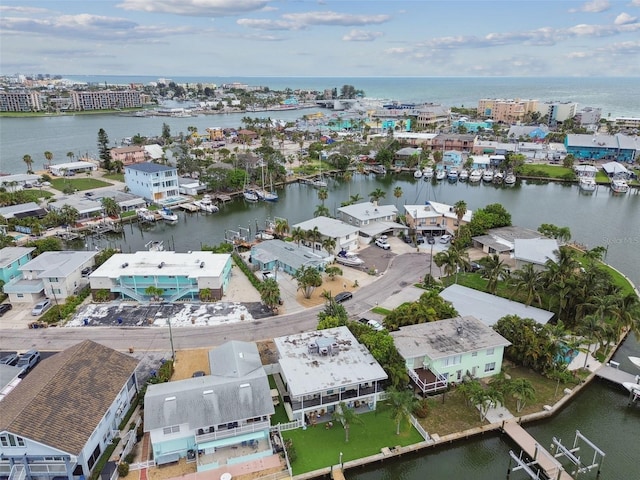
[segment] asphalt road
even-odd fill
[[[165,352],[170,349],[170,337],[168,328],[158,327],[65,327],[60,328],[0,330],[0,349],[21,351],[34,348],[43,351],[60,351],[86,339],[90,339],[120,351],[128,351],[131,347],[137,352]],[[317,314],[323,307],[319,306],[301,312],[265,318],[247,322],[240,322],[213,326],[172,328],[174,349],[196,348],[217,346],[230,340],[257,341],[315,329],[317,322]],[[380,303],[389,296],[405,287],[422,279],[429,269],[429,255],[422,253],[406,253],[391,258],[389,268],[381,275],[379,279],[355,292],[353,299],[343,304],[351,316],[355,318]]]

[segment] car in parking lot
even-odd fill
[[[25,374],[35,367],[40,360],[40,353],[36,350],[30,350],[20,355],[20,356],[16,366],[22,369],[21,375]]]
[[[368,326],[377,331],[381,331],[385,329],[384,328],[380,323],[375,320],[368,320],[367,323]]]
[[[51,306],[51,301],[47,299],[39,302],[34,306],[31,312],[32,316],[37,316],[42,314],[48,310]]]
[[[345,291],[346,292],[342,292],[338,293],[334,298],[335,303],[341,303],[345,301],[349,300],[353,298],[353,294],[351,292]]]
[[[0,304],[0,316],[3,316],[4,314],[12,309],[12,304],[8,303],[4,303]]]
[[[379,238],[375,240],[375,245],[385,250],[390,250],[390,248],[391,248],[389,243],[387,243],[386,239]]]
[[[477,272],[483,270],[484,268],[480,263],[473,261],[469,263],[469,271],[472,272]]]
[[[445,235],[441,236],[440,241],[440,243],[445,244],[450,242],[452,237],[453,236],[446,234],[448,235]]]
[[[433,245],[437,242],[435,242],[435,238],[430,236],[428,237],[427,238],[427,243],[431,245]]]
[[[84,277],[88,277],[92,272],[92,267],[85,267],[81,272],[81,276]]]
[[[424,236],[417,236],[416,239],[416,243],[419,244],[423,244],[427,241],[426,240]]]
[[[0,364],[8,365],[11,366],[15,366],[19,360],[19,356],[15,353],[10,353],[0,358]]]

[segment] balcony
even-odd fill
[[[312,407],[337,404],[337,403],[348,400],[358,398],[376,393],[376,386],[371,386],[369,387],[363,387],[358,390],[348,390],[340,393],[325,395],[318,397],[301,400],[299,399],[291,399],[291,406],[293,411]]]
[[[420,368],[416,369],[408,369],[409,376],[422,392],[424,394],[436,393],[447,388],[448,384],[448,380],[445,376],[437,372],[427,368]]]
[[[261,421],[259,422],[253,422],[244,425],[226,429],[218,430],[211,432],[196,434],[195,439],[197,444],[199,444],[224,438],[234,437],[243,434],[262,431],[270,428],[270,421]],[[199,429],[199,431],[203,431],[205,429]]]

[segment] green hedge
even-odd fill
[[[99,459],[96,463],[89,479],[90,480],[98,480],[102,471],[111,457],[116,447],[120,441],[120,438],[117,437],[112,440],[112,442],[105,450],[102,454]]]
[[[119,425],[119,430],[122,431],[126,426],[133,413],[138,405],[138,404],[140,400],[140,393],[138,393],[134,399],[134,400]]]
[[[243,272],[257,291],[260,292],[261,288],[261,281],[255,276],[253,272],[248,265],[247,265],[239,254],[234,252],[231,256],[236,264]]]
[[[90,286],[86,285],[77,295],[67,297],[64,303],[55,304],[55,299],[54,301],[54,305],[46,312],[41,316],[40,320],[46,323],[51,324],[64,321],[74,313],[79,305],[90,295],[91,291]]]

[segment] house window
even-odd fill
[[[477,357],[478,353],[477,351],[473,352],[472,353],[472,357]]]
[[[9,434],[0,435],[0,444],[4,447],[10,447],[8,446],[14,447],[16,446],[21,447],[25,447],[25,442],[23,438]]]
[[[486,364],[485,363],[484,373],[496,371],[495,370],[496,366],[495,362],[491,362]]]
[[[178,433],[180,430],[180,426],[178,425],[174,425],[176,426],[164,427],[163,430],[163,434],[167,434]]]
[[[457,365],[461,363],[462,357],[461,355],[454,355],[456,356],[449,357],[443,360],[443,366],[447,367],[448,366]]]
[[[494,350],[496,349],[492,348],[488,348],[487,351],[487,356],[494,355]]]

